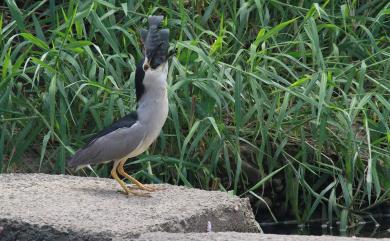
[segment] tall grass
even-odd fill
[[[161,136],[146,154],[127,164],[126,169],[145,182],[167,182],[208,189],[230,190],[236,195],[249,196],[254,203],[265,201],[276,218],[291,215],[301,224],[318,215],[330,223],[340,219],[342,230],[355,223],[372,208],[389,199],[390,181],[390,81],[390,2],[378,0],[356,1],[288,1],[266,0],[240,1],[221,0],[113,1],[106,0],[66,1],[20,1],[6,0],[0,7],[0,171],[5,172],[25,171],[29,172],[74,173],[66,168],[66,159],[94,133],[135,108],[134,79],[135,65],[142,55],[138,32],[139,28],[146,25],[146,16],[153,14],[164,14],[166,18],[164,24],[171,30],[172,48],[178,51],[170,63],[169,82],[170,114]],[[109,176],[109,165],[100,165],[93,168],[99,176]],[[88,170],[79,175],[96,175]]]

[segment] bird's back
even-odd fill
[[[78,150],[72,158],[68,162],[69,167],[76,167],[82,165],[95,164],[112,160],[117,156],[122,156],[121,152],[115,152],[114,150],[110,150],[103,155],[105,151],[104,148],[113,145],[117,140],[118,135],[121,135],[126,129],[128,132],[132,129],[136,130],[138,126],[136,126],[138,118],[137,112],[133,112],[116,121],[109,126],[100,131],[93,136],[87,142],[84,147]],[[107,154],[109,154],[109,159],[106,158]],[[134,134],[133,138],[137,136]]]

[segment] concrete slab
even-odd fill
[[[143,234],[135,241],[202,241],[319,241],[317,240],[324,241],[379,241],[390,240],[388,239],[359,238],[327,236],[314,236],[292,235],[274,235],[270,234],[248,233],[227,232],[213,233],[167,233],[157,232],[155,233],[149,233]]]
[[[213,231],[259,232],[259,227],[255,220],[248,200],[235,197],[230,197],[227,193],[215,191],[211,192],[170,185],[158,185],[166,189],[152,193],[150,197],[128,196],[118,192],[120,186],[112,179],[58,175],[32,174],[2,174],[0,178],[0,240],[112,240],[126,240],[139,237],[142,233],[159,231],[168,232],[207,232],[207,221],[211,222]]]

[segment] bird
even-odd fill
[[[164,16],[148,16],[149,30],[143,29],[140,32],[143,47],[144,57],[136,67],[135,74],[136,106],[136,110],[130,113],[116,121],[96,134],[87,142],[85,146],[76,151],[74,155],[68,160],[68,166],[77,170],[88,165],[113,162],[113,166],[111,171],[111,175],[120,185],[126,194],[140,195],[129,187],[119,176],[118,173],[122,176],[130,181],[140,189],[149,192],[157,191],[157,188],[143,184],[124,171],[124,165],[129,158],[135,157],[146,151],[151,144],[157,139],[167,118],[169,109],[167,89],[168,65],[169,29],[161,29],[161,24]]]

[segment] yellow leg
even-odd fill
[[[118,176],[117,172],[116,172],[118,165],[120,162],[121,161],[116,161],[115,160],[114,165],[111,171],[111,175],[120,185],[124,190],[126,194],[140,195],[140,194],[129,189],[126,185]]]
[[[145,190],[151,192],[158,190],[157,188],[152,188],[154,187],[147,186],[141,183],[137,180],[126,173],[123,167],[123,166],[127,159],[123,159],[119,161],[119,164],[117,169],[120,174],[125,177],[133,183],[138,186],[139,189]]]

